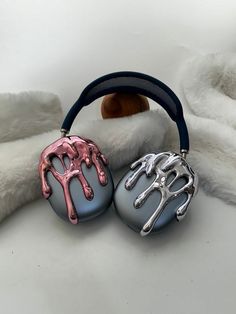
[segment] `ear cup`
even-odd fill
[[[146,155],[131,165],[131,169],[124,176],[117,185],[114,196],[114,203],[118,214],[125,223],[134,230],[144,236],[151,232],[158,231],[173,221],[180,220],[185,216],[190,202],[197,189],[197,178],[185,159],[181,156],[175,153],[169,152]]]
[[[71,197],[76,213],[79,222],[84,222],[98,216],[107,210],[111,203],[113,194],[113,186],[112,177],[108,167],[104,170],[108,179],[108,183],[104,186],[101,185],[97,177],[97,173],[94,165],[89,168],[84,164],[82,164],[82,170],[86,179],[88,183],[92,189],[94,195],[92,201],[86,198],[81,185],[77,178],[72,179],[69,185],[69,189]],[[47,179],[52,190],[52,194],[48,199],[53,209],[59,217],[67,221],[69,221],[65,199],[62,186],[60,184],[54,177],[51,172],[48,172]],[[56,169],[59,171],[63,170],[62,164],[58,158],[54,158],[52,161]]]
[[[95,143],[89,140],[81,138],[77,136],[71,136],[69,137],[63,137],[47,147],[42,153],[39,168],[42,184],[42,189],[44,197],[48,199],[53,209],[59,217],[74,224],[89,220],[103,213],[111,205],[114,188],[112,177],[108,167],[106,158],[102,155]]]

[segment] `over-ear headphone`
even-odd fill
[[[186,161],[186,155],[189,150],[189,138],[181,104],[178,98],[172,90],[162,82],[150,76],[140,73],[127,71],[108,74],[95,80],[86,87],[68,113],[61,127],[62,137],[44,149],[41,155],[39,165],[39,172],[41,179],[43,196],[48,199],[55,212],[62,218],[74,224],[88,220],[97,216],[104,212],[110,205],[114,195],[114,204],[119,215],[126,224],[142,235],[146,235],[153,231],[157,231],[173,220],[181,220],[185,215],[192,196],[196,194],[198,183],[197,176]],[[140,94],[150,98],[160,104],[167,112],[172,120],[176,122],[180,141],[180,153],[170,152],[156,152],[145,155],[133,163],[130,169],[119,182],[114,193],[114,186],[107,159],[100,151],[96,144],[90,140],[74,135],[68,136],[69,131],[76,116],[83,107],[88,105],[98,98],[116,92],[122,92]]]

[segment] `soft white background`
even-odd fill
[[[52,213],[46,201],[41,200],[26,206],[0,225],[0,305],[2,314],[29,313],[159,313],[163,314],[236,313],[236,256],[235,252],[236,226],[236,208],[205,195],[201,190],[192,205],[192,211],[183,222],[158,236],[143,239],[124,226],[111,210],[108,214],[95,221],[75,228],[62,222]],[[141,71],[157,77],[175,89],[178,81],[178,72],[185,60],[195,54],[213,52],[236,51],[236,1],[198,0],[159,1],[103,0],[98,1],[0,0],[0,92],[38,89],[55,92],[61,97],[65,111],[72,105],[85,85],[97,77],[111,71],[130,70]],[[81,113],[80,118],[89,118],[99,115],[99,104],[88,108]]]

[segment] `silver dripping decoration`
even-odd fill
[[[156,154],[152,153],[144,156],[133,163],[130,168],[135,171],[128,178],[125,183],[125,188],[130,191],[136,184],[142,174],[145,174],[150,177],[155,174],[155,178],[151,185],[138,195],[134,201],[134,207],[138,208],[142,206],[152,192],[156,190],[160,191],[161,195],[161,199],[159,204],[150,217],[144,224],[140,233],[143,236],[148,235],[152,230],[156,222],[164,210],[168,202],[177,197],[182,193],[186,193],[187,197],[185,202],[176,209],[176,217],[178,221],[184,218],[187,212],[188,206],[192,197],[197,192],[198,180],[197,176],[188,164],[183,156],[174,152],[163,152]],[[171,186],[181,177],[186,178],[186,184],[175,191],[170,190]],[[174,178],[167,183],[168,177],[170,180],[170,174]]]

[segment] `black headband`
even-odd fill
[[[83,107],[88,105],[96,99],[105,95],[117,92],[123,92],[143,95],[153,100],[161,105],[168,113],[172,120],[176,122],[178,128],[180,141],[180,151],[189,151],[189,139],[187,127],[184,119],[182,107],[180,101],[173,91],[166,85],[162,82],[152,77],[142,73],[125,71],[126,72],[116,72],[101,77],[95,80],[84,89],[79,98],[71,108],[64,120],[61,129],[65,132],[69,132],[69,131],[74,120],[79,112]]]

